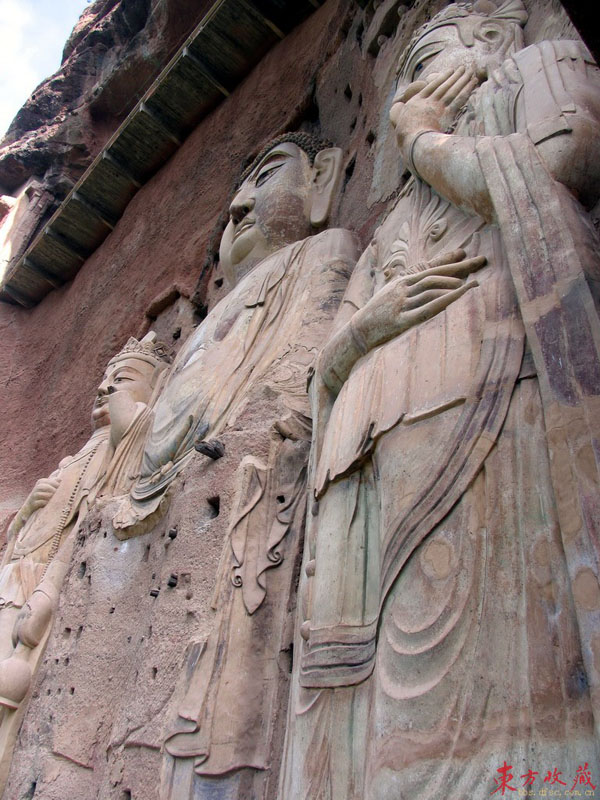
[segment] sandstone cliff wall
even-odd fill
[[[45,185],[60,200],[85,169],[210,5],[210,0],[167,0],[95,0],[83,12],[65,45],[60,69],[40,84],[16,115],[0,144],[0,185],[3,193],[12,193],[33,176],[44,180]]]
[[[357,231],[364,246],[401,186],[403,167],[384,170],[394,147],[386,115],[394,85],[395,57],[419,25],[445,4],[439,0],[421,0],[408,9],[393,1],[363,8],[351,0],[330,0],[272,50],[238,88],[190,136],[179,151],[135,197],[114,230],[71,283],[51,293],[34,309],[0,306],[0,325],[6,345],[0,375],[3,390],[0,501],[5,520],[19,505],[36,478],[50,473],[60,458],[80,447],[89,435],[89,414],[96,386],[108,359],[128,337],[153,329],[176,349],[203,315],[224,293],[223,277],[211,251],[241,163],[278,132],[299,127],[332,139],[344,149],[344,184],[332,223]],[[5,797],[38,796],[51,800],[67,797],[155,798],[161,759],[158,748],[168,726],[163,714],[177,683],[188,642],[206,637],[212,628],[211,599],[232,503],[233,465],[256,435],[265,448],[259,408],[249,411],[239,432],[232,432],[227,457],[217,464],[208,482],[192,467],[167,517],[146,536],[123,545],[102,535],[102,519],[91,517],[82,537],[20,736],[18,762],[14,762]],[[528,43],[573,32],[557,2],[530,3],[531,17],[526,33]],[[111,125],[92,130],[85,157],[97,151],[119,117],[120,92],[107,80],[97,102]],[[76,30],[66,49],[85,47]],[[88,713],[98,723],[91,734],[83,725]],[[177,587],[166,588],[172,574],[178,575]],[[76,176],[78,164],[62,153],[66,160]],[[162,586],[158,599],[149,593]]]
[[[333,222],[357,231],[365,243],[397,190],[399,175],[382,170],[383,159],[395,148],[386,123],[396,55],[415,27],[434,13],[444,2],[416,2],[412,8],[390,1],[363,9],[353,0],[330,1],[270,52],[240,87],[207,119],[202,122],[171,161],[135,197],[113,233],[83,267],[75,279],[30,310],[0,304],[0,326],[5,347],[1,367],[3,436],[0,445],[0,505],[5,517],[17,508],[35,479],[50,472],[59,459],[78,448],[88,435],[88,420],[95,387],[108,358],[128,336],[147,329],[164,306],[158,329],[175,345],[188,333],[200,308],[218,298],[220,275],[204,276],[199,294],[197,285],[240,164],[268,138],[299,125],[327,136],[346,151],[344,187]],[[148,7],[144,25],[139,3],[96,1],[85,13],[66,44],[63,69],[39,88],[15,119],[0,149],[0,179],[11,191],[30,176],[66,175],[77,178],[209,3],[157,3]],[[557,0],[530,3],[531,16],[526,31],[527,41],[577,35]],[[72,93],[74,113],[61,120],[53,118],[60,108],[66,109]],[[81,142],[86,137],[86,148],[64,149],[64,140]],[[178,292],[190,297],[196,292],[197,305],[177,301]],[[83,78],[76,87],[68,76],[71,69]],[[95,110],[109,121],[104,126],[94,123]],[[56,137],[47,126],[54,119]]]

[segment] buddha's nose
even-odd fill
[[[99,397],[103,397],[109,393],[110,382],[108,378],[105,378],[98,387],[97,394]]]
[[[238,224],[254,207],[255,203],[254,197],[248,192],[238,192],[231,204],[229,210],[230,218],[234,224]]]

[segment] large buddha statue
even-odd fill
[[[328,265],[333,259],[352,260],[356,251],[353,237],[346,231],[319,231],[325,227],[341,171],[341,150],[323,145],[307,134],[290,132],[269,144],[246,171],[229,208],[229,220],[220,246],[220,263],[230,290],[183,345],[155,408],[155,417],[145,446],[140,477],[114,522],[116,530],[133,526],[157,510],[168,486],[193,455],[197,439],[212,439],[220,434],[251,395],[252,389],[267,379],[285,398],[286,407],[308,414],[305,386],[306,371],[320,342],[319,322],[330,319],[330,311],[322,305],[340,285]],[[316,312],[310,325],[306,324],[307,307]]]
[[[418,31],[400,59],[398,92],[390,114],[403,160],[413,174],[355,269],[330,339],[320,357],[313,387],[318,426],[315,436],[313,488],[316,503],[307,534],[294,685],[281,797],[286,800],[487,798],[495,791],[522,790],[525,778],[559,773],[568,790],[587,765],[597,777],[600,763],[594,729],[598,722],[600,588],[598,583],[600,327],[592,290],[598,278],[598,241],[588,216],[600,189],[600,75],[584,48],[575,41],[544,42],[523,48],[521,28],[527,15],[519,0],[451,4]]]
[[[311,437],[310,407],[306,388],[309,372],[341,300],[357,256],[355,237],[347,230],[325,229],[341,168],[341,152],[305,134],[285,134],[267,145],[242,176],[229,208],[229,220],[221,241],[220,260],[231,289],[184,345],[156,407],[156,418],[145,447],[142,477],[133,489],[133,508],[144,514],[144,503],[152,508],[174,474],[184,467],[193,454],[194,437],[220,438],[227,448],[240,430],[254,431],[238,464],[235,493],[214,594],[215,619],[209,636],[190,643],[189,654],[176,695],[179,699],[166,743],[162,795],[176,800],[218,796],[271,798],[276,789],[290,673],[281,660],[291,644],[290,609],[293,605],[305,516],[307,464]],[[204,473],[196,468],[194,480],[201,480]]]
[[[5,763],[16,721],[15,713],[26,694],[49,631],[52,614],[57,604],[61,585],[68,568],[79,526],[87,510],[90,497],[98,491],[122,493],[128,490],[137,472],[146,431],[151,415],[149,404],[169,361],[164,347],[155,342],[155,333],[149,333],[141,341],[131,338],[120,353],[111,359],[100,384],[92,411],[92,436],[76,454],[63,459],[56,470],[47,478],[39,480],[12,522],[8,532],[8,544],[0,570],[0,704],[3,708],[0,726],[0,757]]]

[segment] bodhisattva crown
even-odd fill
[[[459,19],[471,15],[490,17],[498,19],[503,19],[518,24],[523,24],[526,20],[528,15],[522,0],[474,0],[474,2],[457,2],[449,5],[438,13],[434,18],[435,22],[447,21],[453,19]],[[426,28],[432,23],[426,23],[422,28]],[[419,30],[415,35],[419,36]]]
[[[109,366],[124,359],[134,357],[145,361],[156,367],[165,367],[171,363],[172,359],[170,351],[165,343],[157,341],[155,332],[151,331],[140,340],[131,336],[121,351],[110,360]]]

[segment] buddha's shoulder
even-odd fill
[[[358,236],[353,232],[347,229],[339,228],[330,228],[309,237],[304,242],[304,247],[305,253],[309,253],[313,257],[324,257],[331,261],[337,258],[346,261],[356,261],[360,252],[360,244]]]

